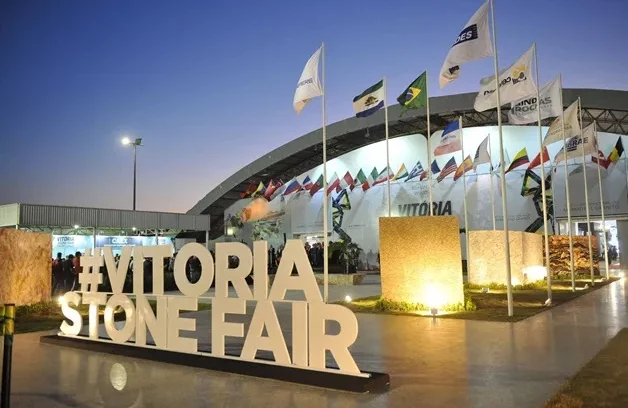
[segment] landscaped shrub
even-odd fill
[[[50,301],[44,301],[28,305],[22,305],[16,307],[16,318],[33,315],[48,315],[56,313],[60,310],[60,306],[56,302]]]
[[[432,308],[428,306],[420,303],[404,302],[397,302],[383,298],[380,298],[375,305],[375,309],[381,311],[407,312],[428,311]],[[443,305],[439,307],[438,310],[443,311],[451,312],[472,311],[477,309],[477,307],[471,299],[465,295],[465,304],[459,303]]]
[[[490,282],[492,283],[482,285],[469,283],[464,284],[465,290],[481,290],[488,287],[489,290],[497,290],[504,291],[508,289],[505,284]],[[524,283],[526,284],[512,285],[513,291],[533,290],[547,288],[547,284],[545,280],[539,280],[539,281]]]

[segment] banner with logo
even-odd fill
[[[313,54],[307,62],[297,84],[294,97],[293,104],[294,108],[297,113],[300,113],[310,100],[323,94],[323,91],[319,79],[318,73],[319,63],[322,47]]]
[[[556,77],[542,88],[539,92],[541,111],[541,119],[560,116],[562,112],[562,107],[560,104],[561,90],[560,77]],[[538,103],[536,95],[512,102],[508,116],[510,124],[526,124],[533,123],[538,121],[538,115],[537,111]]]
[[[251,199],[239,200],[225,210],[225,225],[239,231],[230,238],[251,242],[250,236],[260,236],[262,229],[275,248],[283,244],[284,233],[288,239],[305,235],[322,237],[324,192],[320,190],[313,197],[306,191],[293,194],[267,206],[256,208]],[[378,222],[380,216],[388,216],[387,186],[383,183],[366,189],[359,184],[356,188],[332,192],[329,196],[330,217],[328,223],[332,241],[349,237],[360,245],[366,253],[370,251],[376,255],[378,251]],[[528,165],[515,168],[506,174],[509,222],[513,230],[536,232],[543,231],[543,220],[541,210],[542,197],[539,191],[540,167],[530,169]],[[469,226],[473,230],[492,229],[491,195],[489,165],[484,165],[466,173]],[[392,216],[421,216],[429,214],[429,181],[415,178],[391,181]],[[358,173],[360,169],[386,168],[386,156],[381,154],[386,142],[380,140],[330,160],[327,164],[328,174]],[[602,179],[609,219],[620,214],[627,215],[625,163],[621,160],[607,169],[602,169]],[[463,183],[454,181],[451,176],[438,183],[433,179],[433,208],[436,215],[457,215],[462,229],[464,224],[463,211]],[[397,168],[427,161],[427,142],[425,138],[409,135],[390,140],[390,167]],[[521,151],[528,152],[532,158],[539,153],[538,130],[535,126],[503,126],[504,156],[512,156]],[[486,134],[498,134],[495,126],[465,128],[462,137],[469,152],[485,152],[488,143]],[[564,178],[562,166],[556,171],[546,171],[548,191],[552,191],[558,218],[564,216]],[[581,174],[576,166],[569,166],[574,217],[583,214],[576,210],[578,201],[585,202]],[[502,228],[500,171],[493,174],[494,198],[498,228]],[[608,154],[615,146],[619,135],[598,132],[602,151]],[[588,173],[589,196],[598,197],[597,169],[594,165]],[[433,158],[440,168],[453,158],[459,163],[463,160],[460,151]],[[322,171],[322,164],[296,177],[300,182],[306,178],[317,179]],[[557,143],[547,147],[546,157],[555,157],[563,144]],[[599,219],[599,211],[592,204],[591,215]],[[440,135],[432,135],[434,145]],[[553,196],[548,193],[548,206]]]
[[[571,138],[566,142],[567,154],[565,154],[565,147],[561,148],[561,149],[554,159],[555,165],[565,160],[574,159],[581,159],[583,155],[595,155],[597,151],[597,147],[594,134],[594,125],[593,123],[583,130],[582,135],[578,135]]]
[[[330,199],[330,214],[334,214],[329,221],[330,241],[349,238],[360,245],[365,255],[369,253],[376,254],[379,250],[379,218],[388,215],[387,185],[379,184],[365,192],[360,189],[347,190],[341,202],[334,202],[342,193],[332,193]],[[313,198],[306,194],[298,194],[285,203],[285,213],[280,219],[281,224],[277,229],[278,239],[269,238],[269,242],[281,241],[284,232],[288,238],[304,235],[321,235],[323,215],[323,194],[319,192]],[[492,229],[492,221],[490,175],[486,174],[477,175],[470,171],[467,175],[467,201],[468,225],[471,230]],[[397,181],[391,183],[392,216],[429,216],[429,189],[428,180],[420,181],[416,178],[407,182]],[[523,181],[524,171],[515,170],[507,175],[509,223],[511,229],[523,231],[541,227],[534,199],[520,195],[521,185]],[[450,178],[433,185],[433,210],[435,215],[454,215],[458,217],[461,230],[464,226],[464,207],[463,184]],[[248,234],[255,234],[256,225],[244,224],[236,236],[236,240],[250,241]],[[497,219],[497,228],[503,228],[500,205],[500,190],[494,189]],[[233,206],[224,213],[228,217],[239,206]],[[492,183],[496,186],[500,183],[496,174]]]
[[[564,123],[565,139],[579,134],[580,130],[578,115],[578,101],[576,100],[566,109],[563,114],[558,116],[551,124],[543,141],[544,146],[563,140],[563,130],[562,121],[564,116]]]
[[[536,93],[536,86],[533,81],[531,67],[534,47],[530,47],[516,62],[506,69],[500,72],[499,77],[500,101],[502,105],[535,95]],[[481,79],[481,87],[474,104],[474,110],[481,112],[497,107],[497,100],[495,80],[495,75]]]
[[[365,253],[372,252],[377,253],[379,249],[379,217],[388,216],[387,190],[385,185],[376,185],[365,193],[357,189],[348,193],[343,206],[329,206],[334,210],[332,242],[348,236],[362,247]],[[391,182],[392,216],[429,216],[429,182],[414,179],[408,182]],[[467,200],[468,226],[472,230],[492,229],[490,174],[474,175],[470,172],[467,176]],[[509,223],[511,230],[527,231],[539,218],[533,198],[520,196],[523,171],[514,171],[507,176]],[[449,178],[433,186],[433,210],[435,215],[454,215],[458,217],[461,229],[464,228],[464,206],[463,185]],[[311,203],[308,207],[294,199],[286,205],[286,213],[290,215],[293,234],[313,233],[322,231],[322,202]],[[503,228],[503,221],[499,204],[501,201],[498,189],[494,189],[497,219],[497,228]],[[499,179],[494,175],[493,185],[499,184]],[[332,200],[339,194],[333,193]]]
[[[441,88],[458,78],[460,74],[460,65],[472,61],[493,55],[491,38],[490,38],[488,21],[489,1],[486,1],[476,12],[471,18],[460,33],[448,53],[440,72],[439,81]]]

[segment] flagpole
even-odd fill
[[[459,124],[461,144],[462,159],[463,179],[463,194],[464,192],[463,200],[464,218],[465,240],[465,246],[466,258],[467,272],[470,267],[469,238],[468,220],[467,205],[467,200],[466,196],[467,192],[466,187],[466,174],[464,144],[464,140],[462,118],[463,117],[459,116]]]
[[[571,220],[570,195],[569,184],[569,180],[567,160],[567,149],[565,132],[563,95],[562,74],[560,74],[560,105],[563,110],[561,114],[561,124],[563,143],[563,150],[565,158],[564,166],[566,201],[567,211],[567,230],[569,238],[569,245],[570,267],[572,288],[572,292],[576,292],[573,250],[573,234]]]
[[[502,126],[501,109],[501,100],[499,86],[499,74],[497,48],[497,42],[495,25],[494,6],[494,0],[490,0],[491,6],[491,14],[493,38],[493,47],[496,94],[497,110],[497,116],[499,140],[502,199],[503,212],[505,257],[506,268],[508,316],[513,316],[513,298],[511,276],[510,249],[507,208],[507,195],[505,177],[504,159]]]
[[[490,162],[490,168],[489,172],[490,178],[491,203],[492,213],[492,220],[493,230],[496,230],[495,206],[494,192],[493,179],[493,167],[492,156],[491,139],[491,135],[489,132],[488,139],[488,146]]]
[[[326,164],[327,160],[326,145],[326,114],[325,63],[325,45],[323,41],[321,48],[322,59],[321,63],[322,71],[322,87],[323,91],[322,100],[322,122],[323,156],[323,207],[324,217],[323,221],[324,247],[324,258],[323,262],[324,274],[324,302],[328,303],[328,222],[328,212],[327,179],[327,171]]]
[[[387,96],[387,88],[386,77],[383,78],[384,94],[384,100],[385,122],[385,129],[386,151],[387,174],[386,176],[387,180],[388,206],[388,217],[391,217],[391,198],[390,177],[391,167],[390,169],[389,142],[389,130],[388,119]]]
[[[428,171],[429,179],[428,177],[429,193],[429,215],[432,216],[433,214],[433,201],[431,175],[431,141],[430,112],[430,106],[428,88],[428,74],[426,69],[426,79],[425,83],[426,93],[426,103],[427,125],[427,136],[428,164]]]
[[[541,182],[542,196],[543,216],[546,269],[548,290],[548,307],[552,302],[551,274],[550,267],[549,247],[548,224],[547,212],[546,193],[546,179],[544,165],[544,155],[543,136],[541,120],[540,80],[539,76],[538,57],[537,47],[534,43],[535,67],[537,84],[537,90],[536,94],[537,104],[537,114],[540,150],[541,172]]]
[[[591,285],[592,286],[596,285],[595,284],[593,263],[592,240],[590,226],[591,226],[590,219],[589,201],[588,194],[587,168],[586,163],[584,143],[585,143],[584,139],[582,121],[582,115],[581,100],[579,96],[578,98],[580,126],[580,133],[582,141],[582,153],[583,167],[584,189],[585,197],[586,219],[587,226],[588,244],[590,265]],[[593,145],[597,148],[596,144]]]
[[[601,175],[599,153],[598,155],[597,165],[598,177],[598,181],[600,193],[600,203],[602,223],[602,232],[604,248],[604,256],[606,272],[606,278],[609,279],[610,275],[609,265],[608,260],[608,254],[607,241],[605,227],[605,212],[604,207],[603,192]],[[597,146],[598,145],[597,130],[597,124],[594,120],[594,133]]]

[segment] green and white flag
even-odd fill
[[[351,191],[356,187],[359,185],[362,186],[367,180],[367,178],[365,174],[361,168],[360,169],[355,179],[353,184],[350,188]]]
[[[362,185],[363,191],[365,191],[369,189],[374,183],[377,179],[379,173],[376,167],[374,167],[371,172],[367,178],[366,182]]]
[[[375,180],[372,184],[373,185],[381,184],[381,183],[385,182],[394,177],[394,175],[388,166],[378,174]]]

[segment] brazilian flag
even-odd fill
[[[424,72],[410,84],[407,88],[397,99],[397,100],[402,107],[402,115],[406,110],[413,109],[417,109],[426,106],[427,102],[427,96],[426,83],[427,73]]]

